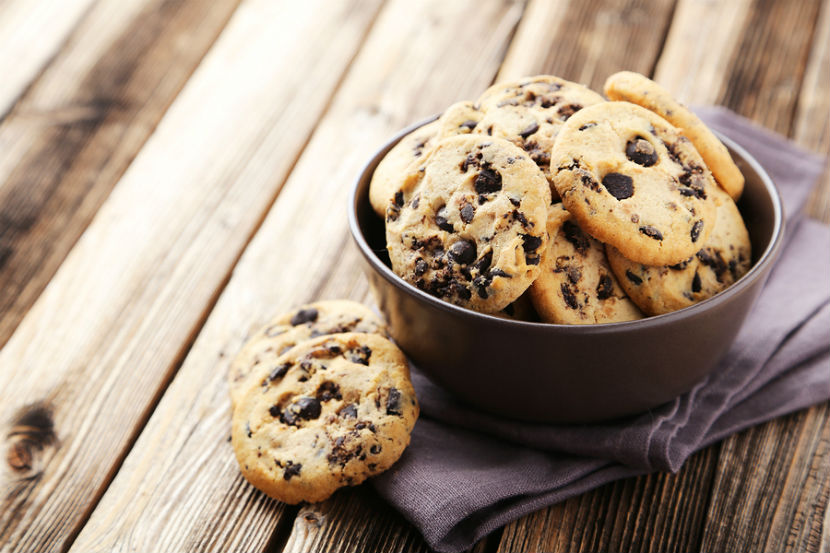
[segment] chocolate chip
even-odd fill
[[[579,131],[583,131],[589,128],[591,128],[597,125],[597,123],[595,122],[592,122],[584,124],[578,128]]]
[[[627,279],[636,285],[641,285],[643,281],[642,279],[627,269],[625,274],[626,274]]]
[[[316,396],[320,402],[325,402],[334,399],[340,400],[342,397],[339,386],[335,383],[330,381],[325,381],[319,387]]]
[[[297,476],[301,473],[302,463],[296,463],[296,464],[289,460],[286,463],[283,476],[285,480],[290,480],[293,476]]]
[[[477,270],[479,274],[484,273],[490,266],[492,262],[493,252],[492,250],[489,250],[476,261],[472,266],[473,269]]]
[[[313,322],[317,320],[319,314],[316,308],[309,308],[307,309],[303,309],[294,314],[290,320],[290,325],[295,326],[309,322]]]
[[[411,208],[415,209],[419,206],[419,202],[420,198],[419,194],[416,194],[412,199],[410,203]]]
[[[386,405],[386,414],[390,415],[394,415],[401,416],[402,414],[400,408],[401,392],[396,388],[393,387],[389,389]]]
[[[566,272],[569,280],[572,284],[576,284],[581,278],[582,274],[580,268],[576,266],[569,266]]]
[[[519,207],[521,204],[521,199],[518,197],[510,195],[509,197],[508,195],[508,199],[515,207]]]
[[[512,215],[515,220],[519,221],[524,228],[528,228],[529,223],[525,215],[521,212],[517,210],[513,210]]]
[[[419,258],[415,261],[414,274],[417,276],[421,276],[428,270],[428,265],[423,259]]]
[[[465,265],[473,262],[476,258],[476,246],[475,242],[464,240],[459,240],[452,245],[448,253],[449,257],[454,261],[459,264]]]
[[[340,409],[338,413],[340,417],[345,418],[357,418],[357,406],[354,404],[349,404]]]
[[[690,232],[691,241],[694,243],[699,239],[700,233],[703,227],[703,221],[698,219],[693,225]]]
[[[271,371],[267,377],[262,383],[263,386],[269,384],[278,378],[282,378],[291,367],[293,365],[287,362],[277,366]]]
[[[286,408],[283,412],[280,417],[281,422],[290,425],[296,425],[301,420],[310,420],[318,418],[321,413],[321,404],[316,398],[308,397],[301,397]]]
[[[359,347],[350,349],[349,352],[348,358],[351,362],[360,364],[368,366],[372,351],[368,346],[361,346]]]
[[[659,241],[663,240],[663,235],[659,230],[652,226],[648,225],[644,225],[639,228],[639,231],[643,234],[649,237]]]
[[[380,453],[382,449],[380,445],[378,444],[373,444],[370,448],[370,453],[375,455]]]
[[[567,283],[562,283],[560,288],[565,302],[568,307],[575,310],[578,309],[579,305],[577,300]]]
[[[590,246],[589,240],[577,225],[570,220],[566,220],[562,225],[562,230],[567,241],[572,244],[578,253],[584,255]]]
[[[634,194],[633,181],[631,177],[618,173],[613,172],[605,175],[602,180],[602,183],[608,192],[618,200],[622,200],[630,197]]]
[[[610,298],[613,294],[613,282],[611,277],[607,274],[602,274],[599,279],[599,281],[596,290],[597,298],[600,300],[604,300]]]
[[[403,207],[404,202],[403,193],[402,191],[397,191],[394,196],[394,205],[398,207],[398,208]]]
[[[527,127],[522,131],[518,134],[524,139],[526,139],[531,135],[538,131],[539,127],[538,123],[534,122]]]
[[[695,271],[693,279],[691,288],[693,293],[697,293],[701,291],[701,282],[700,277],[697,271]]]
[[[460,125],[460,128],[468,128],[466,129],[472,130],[477,126],[477,122],[472,120],[467,120]]]
[[[572,116],[575,113],[583,108],[583,106],[579,104],[572,104],[565,105],[559,108],[558,112],[562,120],[566,120]]]
[[[538,248],[542,246],[542,239],[543,238],[527,234],[522,234],[523,242],[523,248],[527,254],[535,253]]]
[[[251,438],[252,436],[252,431],[250,427],[249,421],[246,421],[245,426],[245,431],[248,438]]]
[[[437,212],[435,218],[436,225],[441,229],[451,233],[456,231],[455,230],[452,224],[448,222],[447,217],[447,213],[446,206],[442,206]]]
[[[269,414],[273,417],[279,417],[281,413],[280,408],[276,405],[274,405],[269,408]]]
[[[474,184],[475,191],[479,194],[487,194],[496,192],[502,189],[502,178],[500,173],[490,168],[489,164],[485,164],[475,179]]]
[[[469,224],[473,219],[475,213],[475,209],[473,205],[467,202],[464,202],[460,209],[460,218],[465,224]]]
[[[626,155],[628,159],[644,167],[649,167],[655,164],[658,160],[658,155],[652,144],[647,140],[639,136],[627,142],[626,149]]]
[[[493,269],[487,272],[492,277],[512,278],[512,275],[500,269]]]
[[[674,265],[670,265],[669,268],[672,270],[680,271],[685,269],[688,265],[692,258],[690,256],[690,258],[680,262]]]

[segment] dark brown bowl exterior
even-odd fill
[[[782,209],[778,192],[764,169],[739,146],[721,136],[746,178],[745,192],[738,203],[752,238],[754,264],[750,271],[729,289],[701,303],[672,313],[629,322],[600,325],[558,325],[509,320],[471,311],[442,301],[423,292],[396,276],[389,267],[385,246],[384,223],[373,213],[367,198],[372,173],[383,155],[411,128],[406,130],[379,151],[364,169],[353,188],[349,210],[350,230],[361,252],[371,289],[397,343],[419,369],[462,401],[487,412],[511,418],[540,422],[587,422],[633,414],[657,406],[687,391],[711,371],[729,348],[762,287],[779,252],[783,231]]]

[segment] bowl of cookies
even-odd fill
[[[635,73],[623,72],[608,77],[603,95],[555,76],[541,75],[493,85],[476,100],[453,104],[438,116],[402,131],[375,154],[357,179],[349,204],[350,229],[363,259],[370,285],[393,338],[417,369],[465,403],[500,416],[539,422],[587,422],[624,416],[652,408],[686,392],[713,370],[731,345],[777,257],[785,225],[777,189],[761,166],[736,143],[715,134],[655,82]]]

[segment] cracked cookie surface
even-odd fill
[[[386,222],[387,247],[394,272],[418,288],[445,301],[484,312],[495,312],[505,308],[526,290],[539,273],[539,263],[547,241],[545,225],[547,206],[550,202],[550,189],[542,173],[525,152],[506,140],[472,134],[442,139],[425,158],[420,166],[412,168],[403,188],[397,192],[387,211]]]
[[[280,357],[274,370],[258,369],[234,412],[232,427],[232,444],[242,473],[250,483],[271,497],[287,503],[316,502],[324,500],[340,487],[359,484],[367,478],[385,471],[398,459],[408,444],[419,411],[405,356],[390,340],[375,334],[348,333],[321,337],[299,344]]]
[[[554,172],[554,183],[566,208],[573,216],[581,228],[602,242],[613,245],[627,258],[648,265],[668,265],[678,263],[696,253],[705,242],[714,225],[716,208],[711,192],[717,185],[694,147],[677,129],[656,114],[634,104],[623,102],[606,102],[585,108],[570,118],[560,131],[553,150],[551,167]]]
[[[715,228],[702,248],[690,258],[671,266],[647,266],[629,261],[619,251],[612,247],[607,248],[609,261],[622,286],[631,299],[645,312],[651,315],[658,315],[687,307],[713,296],[729,287],[747,272],[751,265],[751,247],[749,235],[737,206],[724,191],[717,190],[714,195],[717,205],[717,216]]]
[[[276,317],[249,338],[233,360],[229,369],[228,382],[232,405],[236,405],[247,388],[249,376],[263,366],[274,367],[278,357],[302,341],[325,335],[350,332],[375,333],[386,336],[387,332],[385,325],[369,308],[359,303],[347,300],[326,300],[301,306]]]
[[[541,273],[530,289],[530,296],[537,311],[544,322],[563,324],[598,324],[641,319],[642,314],[621,288],[607,260],[604,245],[583,232],[560,202],[549,207],[547,227],[549,236],[549,242],[541,263]]]

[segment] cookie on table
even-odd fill
[[[721,187],[736,201],[741,195],[744,185],[744,177],[724,145],[704,123],[692,112],[674,99],[670,93],[655,82],[640,74],[634,72],[624,71],[612,75],[605,81],[604,92],[610,100],[622,100],[637,104],[658,114],[682,131],[693,144]]]
[[[714,229],[703,248],[690,258],[674,265],[657,267],[643,265],[629,261],[614,248],[609,246],[607,253],[611,266],[629,297],[648,315],[659,315],[690,306],[714,295],[730,286],[745,274],[751,266],[751,247],[750,238],[741,215],[732,199],[723,191],[718,190],[715,195],[717,203],[717,221]]]
[[[405,136],[383,157],[374,171],[369,189],[369,200],[372,207],[379,216],[384,217],[387,206],[394,194],[401,187],[401,177],[410,165],[424,155],[429,148],[440,128],[439,121],[433,121],[414,130]]]
[[[547,225],[549,240],[541,265],[541,274],[533,283],[529,292],[535,308],[544,322],[563,324],[596,324],[627,321],[642,318],[641,312],[625,294],[613,273],[606,257],[604,245],[583,232],[560,202],[549,207]]]
[[[367,478],[385,471],[398,459],[408,444],[419,410],[404,354],[389,340],[376,334],[348,333],[321,337],[301,343],[278,358],[278,371],[256,370],[256,378],[244,392],[234,412],[232,427],[232,443],[241,472],[250,483],[271,497],[287,503],[316,502],[324,500],[340,487],[359,484]]]
[[[629,259],[648,265],[669,265],[681,262],[697,252],[706,241],[715,223],[716,207],[711,193],[717,186],[705,164],[691,143],[667,121],[649,110],[627,102],[606,102],[585,108],[570,118],[560,131],[552,153],[552,167],[554,182],[565,206],[582,229],[601,241],[617,248]]]
[[[582,108],[605,101],[601,96],[582,85],[549,75],[540,75],[515,81],[494,84],[478,100],[483,116],[472,132],[507,139],[526,151],[543,172],[550,183],[550,154],[557,133],[567,119]],[[555,189],[551,183],[551,188],[555,197]]]
[[[506,140],[472,134],[447,138],[437,143],[419,167],[414,167],[387,210],[386,227],[387,247],[394,272],[418,288],[443,300],[479,311],[491,313],[502,310],[524,292],[539,273],[539,263],[547,241],[545,225],[547,206],[550,202],[550,189],[542,173],[525,152]]]
[[[268,370],[273,370],[277,358],[291,348],[303,341],[323,335],[352,332],[387,334],[386,326],[369,308],[359,303],[347,300],[328,300],[304,305],[278,316],[252,336],[245,344],[231,363],[228,376],[228,380],[232,404],[236,405],[247,387],[250,375],[264,366]]]

